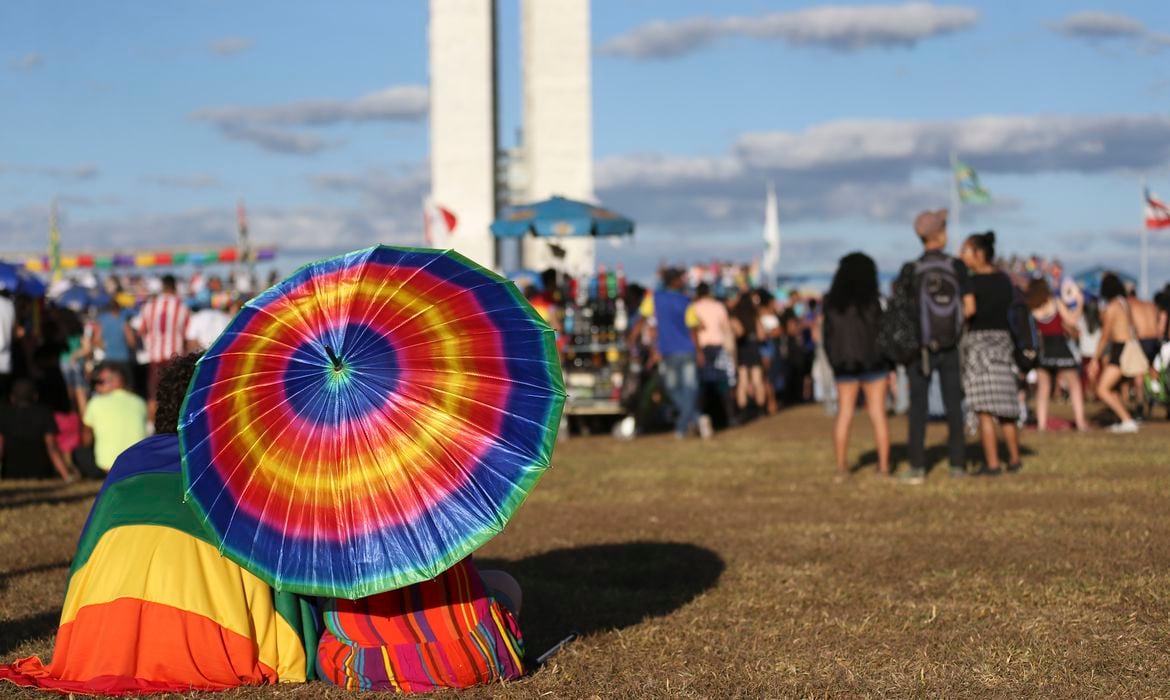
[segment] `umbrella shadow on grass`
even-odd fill
[[[7,655],[28,641],[50,636],[57,630],[61,615],[59,611],[50,611],[15,619],[0,621],[0,663],[8,663]]]
[[[928,473],[940,465],[944,466],[948,458],[948,449],[945,443],[927,445],[925,452],[926,469]],[[891,445],[890,458],[891,468],[895,471],[910,464],[907,443],[897,443]],[[965,456],[968,464],[982,465],[984,460],[982,445],[977,442],[968,442],[965,448]],[[877,451],[872,449],[863,453],[850,471],[856,472],[868,467],[874,467],[878,464]],[[1021,459],[1034,456],[1036,451],[1021,443],[1020,448]],[[1000,459],[1005,466],[1008,462],[1006,447],[1000,440]]]
[[[649,618],[667,615],[714,586],[725,568],[724,561],[712,550],[685,543],[649,542],[630,542],[559,549],[513,561],[477,558],[476,565],[482,569],[502,569],[515,577],[523,589],[523,608],[520,622],[529,656],[533,659],[573,630],[586,634],[629,627]]]

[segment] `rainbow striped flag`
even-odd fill
[[[218,553],[192,510],[184,501],[177,434],[151,436],[128,449],[118,458],[94,504],[82,534],[72,567],[51,664],[46,666],[34,656],[0,668],[0,680],[62,693],[117,695],[221,689],[278,682],[302,682],[314,676],[318,616],[307,598],[278,592]]]

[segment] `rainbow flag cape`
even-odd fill
[[[172,434],[152,436],[125,451],[117,460],[93,506],[74,559],[51,663],[47,666],[34,656],[0,668],[0,680],[62,693],[117,695],[221,689],[278,682],[303,682],[313,676],[318,634],[316,613],[308,598],[277,592],[220,554],[183,498],[178,437]]]

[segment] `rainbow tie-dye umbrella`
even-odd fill
[[[566,395],[552,331],[511,283],[454,252],[377,246],[308,265],[248,303],[199,362],[179,422],[187,497],[227,556],[281,591],[353,599],[431,579],[498,534],[548,466]]]

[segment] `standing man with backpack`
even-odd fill
[[[964,423],[959,345],[965,318],[973,314],[975,305],[967,268],[963,262],[944,252],[947,244],[947,209],[921,212],[915,219],[914,229],[925,251],[917,260],[907,263],[899,274],[898,289],[904,303],[894,305],[915,313],[918,329],[918,350],[907,357],[893,359],[905,361],[910,387],[908,446],[910,469],[902,478],[907,484],[922,484],[926,475],[925,439],[931,374],[938,371],[948,427],[948,455],[951,478],[966,476]]]

